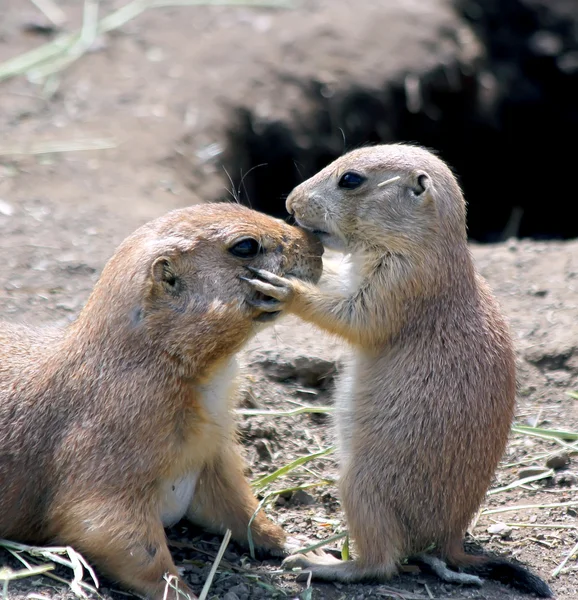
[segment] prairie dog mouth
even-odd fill
[[[257,317],[253,320],[261,323],[268,322],[275,320],[281,313],[281,311],[277,311],[275,312],[264,312],[257,316]]]
[[[325,235],[331,235],[330,233],[325,230],[319,228],[314,226],[308,225],[304,223],[297,218],[295,220],[297,224],[300,228],[310,232],[311,233],[318,236]]]
[[[333,233],[321,229],[310,227],[302,227],[306,229],[318,238],[325,248],[342,252],[346,251],[345,250],[345,244],[343,240],[338,236]]]

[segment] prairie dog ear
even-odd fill
[[[414,196],[419,197],[423,196],[430,188],[432,184],[431,180],[429,176],[426,172],[422,171],[414,171],[411,175],[410,184],[411,190]]]
[[[162,256],[155,259],[151,268],[151,276],[154,283],[163,287],[168,292],[172,294],[178,294],[182,289],[181,281],[177,274],[174,262],[172,259],[166,256]]]

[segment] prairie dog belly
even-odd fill
[[[237,358],[233,357],[214,373],[212,378],[198,387],[201,401],[213,421],[228,431],[231,416],[229,411],[238,370]],[[170,527],[177,523],[194,505],[194,496],[196,487],[202,467],[189,471],[177,478],[165,481],[161,484],[160,499],[160,515],[164,527]],[[215,452],[220,448],[215,447]]]
[[[355,404],[356,386],[358,367],[358,357],[354,355],[347,360],[341,373],[336,383],[335,399],[336,413],[335,421],[336,425],[338,444],[337,443],[339,460],[342,466],[346,463],[350,456],[351,441],[354,434],[356,410],[355,412]]]
[[[172,481],[167,481],[163,483],[161,489],[160,501],[161,511],[160,509],[161,520],[164,527],[170,527],[176,524],[186,513],[193,499],[196,485],[199,476],[199,472],[192,472]]]

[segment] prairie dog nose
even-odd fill
[[[292,216],[294,216],[294,211],[292,199],[294,194],[290,194],[287,198],[286,203],[286,209],[288,213]]]

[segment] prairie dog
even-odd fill
[[[323,245],[309,233],[244,207],[231,204],[212,204],[176,210],[141,227],[121,244],[104,269],[79,318],[65,329],[34,329],[2,322],[0,329],[0,537],[38,544],[53,542],[72,545],[106,575],[151,600],[162,600],[165,589],[164,575],[178,575],[167,545],[164,528],[183,517],[219,533],[231,528],[233,538],[242,543],[247,541],[247,526],[258,504],[243,473],[244,464],[236,444],[231,408],[234,394],[235,354],[260,327],[275,318],[277,311],[264,312],[257,305],[265,299],[241,279],[250,265],[315,282],[321,274]],[[284,531],[259,512],[251,527],[255,547],[286,555]],[[179,589],[195,597],[180,578]]]
[[[446,565],[468,568],[548,598],[552,594],[546,583],[523,568],[508,562],[466,554],[462,545],[466,529],[480,505],[505,448],[515,410],[515,356],[508,328],[485,281],[476,271],[467,245],[465,201],[454,176],[445,163],[424,148],[400,144],[366,147],[349,152],[294,189],[285,204],[300,226],[316,234],[326,246],[350,254],[350,269],[341,291],[325,291],[311,284],[257,270],[252,281],[255,289],[277,299],[279,306],[351,343],[351,359],[336,391],[338,445],[340,452],[340,494],[350,533],[359,553],[354,561],[341,562],[328,556],[291,556],[284,561],[287,568],[299,566],[312,572],[313,578],[346,582],[389,578],[397,572],[402,558],[417,555],[446,580],[481,585],[480,577],[452,571]],[[424,553],[434,543],[435,553]]]

